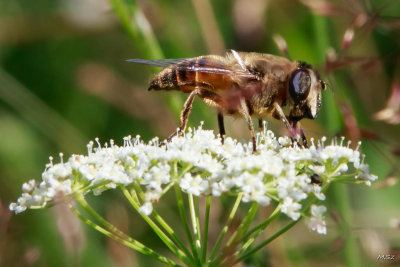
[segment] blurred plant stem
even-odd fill
[[[196,13],[197,19],[200,25],[202,33],[202,36],[205,41],[208,51],[213,54],[223,54],[226,48],[221,34],[218,27],[212,7],[209,0],[192,0],[193,7]]]
[[[341,128],[341,122],[340,113],[336,103],[333,96],[333,88],[329,88],[324,94],[323,101],[324,110],[327,112],[321,112],[321,116],[324,117],[321,121],[324,125],[324,128],[328,130],[330,133],[334,133],[338,132]],[[316,48],[317,57],[320,61],[319,64],[326,62],[326,52],[330,47],[329,33],[329,29],[328,20],[324,17],[316,15],[313,15],[314,34],[316,42],[317,50]],[[332,76],[329,80],[334,84],[334,77]]]
[[[156,38],[154,35],[152,28],[142,11],[135,0],[130,0],[126,1],[122,0],[110,0],[115,12],[120,20],[121,24],[132,40],[135,45],[145,57],[160,59],[165,57]]]
[[[136,0],[110,0],[110,2],[123,27],[130,37],[133,43],[139,50],[141,54],[149,59],[162,59],[165,57],[163,52],[149,22],[142,11]],[[168,94],[167,101],[175,114],[179,114],[183,104],[182,98],[177,94]],[[157,72],[159,69],[152,67],[153,72]]]
[[[82,147],[84,145],[85,139],[80,132],[60,115],[40,99],[32,93],[29,89],[24,86],[4,70],[0,67],[0,98],[23,118],[44,135],[51,140],[65,152],[74,152],[78,147]]]
[[[352,228],[349,227],[355,224],[353,224],[352,208],[350,204],[349,189],[343,184],[335,184],[332,191],[333,191],[335,198],[335,202],[337,209],[341,212],[342,220],[340,225],[342,232],[342,236],[346,238],[346,242],[344,248],[344,254],[346,262],[346,266],[354,267],[363,266],[361,261],[359,247],[355,234],[352,232]]]
[[[344,247],[344,254],[346,265],[352,267],[361,266],[359,250],[359,247],[354,235],[349,228],[352,223],[352,210],[351,208],[348,189],[342,185],[335,185],[333,188],[336,206],[339,211],[343,216],[344,223],[343,224],[343,236],[346,237],[346,243]],[[325,62],[327,49],[331,46],[329,38],[329,20],[325,17],[313,14],[314,28],[314,34],[316,37],[318,58]],[[341,130],[341,124],[340,113],[336,103],[335,102],[332,94],[325,94],[324,99],[324,104],[326,112],[324,113],[326,117],[322,121],[325,127],[329,132],[334,134]],[[333,75],[330,80],[334,82]]]

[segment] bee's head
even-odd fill
[[[288,88],[289,94],[291,101],[289,101],[289,117],[299,121],[301,118],[306,117],[312,119],[316,118],[321,105],[321,90],[324,90],[326,88],[326,84],[320,78],[319,74],[312,66],[308,64],[303,62],[299,62],[298,67],[293,70],[290,74],[288,82]]]

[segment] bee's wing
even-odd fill
[[[148,65],[165,68],[175,64],[175,68],[179,70],[208,73],[219,74],[228,74],[236,76],[258,79],[256,75],[247,70],[239,69],[232,70],[232,68],[221,62],[216,63],[215,61],[205,60],[200,63],[202,64],[197,64],[199,58],[181,58],[177,59],[157,59],[153,60],[135,59],[129,59],[125,61],[136,63]]]
[[[171,65],[177,64],[182,62],[189,61],[189,59],[187,58],[179,58],[177,59],[157,59],[153,60],[137,59],[128,59],[125,61],[129,62],[148,65],[159,67],[167,67]]]

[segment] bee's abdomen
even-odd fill
[[[178,89],[177,71],[175,65],[174,65],[164,69],[155,76],[151,81],[148,90],[167,90]]]
[[[164,69],[157,74],[150,83],[149,90],[180,90],[184,92],[188,92],[192,91],[197,87],[204,87],[208,88],[218,86],[225,82],[225,79],[221,73],[216,73],[209,70],[220,70],[223,66],[223,64],[214,58],[198,57],[199,58],[188,59],[182,62],[170,66]]]

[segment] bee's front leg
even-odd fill
[[[288,130],[292,137],[293,137],[292,132],[293,132],[291,123],[288,120],[281,107],[278,103],[274,103],[274,107],[275,109],[272,115],[275,118],[282,121],[283,122],[285,126]]]
[[[289,121],[288,119],[284,113],[281,107],[278,103],[274,103],[274,105],[275,109],[273,113],[273,117],[282,121],[287,129],[288,129],[290,135],[293,142],[297,142],[297,143],[300,147],[300,144],[298,138],[299,134],[302,139],[303,144],[306,148],[307,146],[307,141],[305,137],[304,132],[297,120],[292,119],[294,118],[289,118]],[[296,126],[299,125],[299,128]]]

